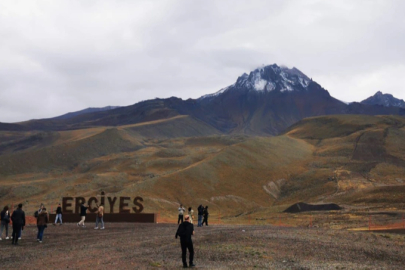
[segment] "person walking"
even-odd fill
[[[207,227],[208,225],[208,218],[209,214],[208,211],[208,207],[207,205],[204,209],[203,214],[203,221],[201,226],[205,225],[203,224],[205,223]]]
[[[37,241],[40,243],[42,243],[44,230],[47,228],[47,224],[49,221],[49,217],[45,207],[43,207],[41,212],[38,216],[37,221],[38,234],[37,235]]]
[[[202,222],[204,210],[204,207],[201,205],[200,204],[197,210],[198,210],[198,227],[201,227],[202,226]]]
[[[41,203],[39,208],[34,214],[35,218],[38,218],[39,213],[40,214],[44,207],[44,205],[45,204]]]
[[[55,223],[52,225],[55,225],[55,227],[59,219],[60,223],[61,226],[62,224],[62,211],[61,204],[59,203],[57,208],[56,210],[56,214]]]
[[[194,211],[191,206],[190,208],[189,206],[188,210],[188,214],[190,218],[190,221],[189,222],[193,224],[194,214],[193,216]]]
[[[11,218],[13,225],[12,240],[12,244],[18,245],[18,235],[24,228],[26,222],[25,217],[25,213],[22,209],[23,204],[19,204],[17,209],[13,212]]]
[[[84,223],[86,218],[87,212],[87,208],[88,210],[89,205],[86,207],[83,202],[81,205],[80,211],[80,215],[81,219],[77,224],[77,226],[80,226],[85,227],[85,223]]]
[[[185,222],[181,223],[179,226],[175,236],[176,240],[180,235],[180,241],[182,253],[182,257],[183,267],[186,268],[188,267],[186,259],[186,254],[188,248],[189,254],[189,267],[193,267],[196,265],[193,263],[194,257],[194,251],[193,244],[191,236],[194,235],[194,228],[193,224],[190,223],[190,216],[186,214],[185,218]]]
[[[0,240],[2,240],[2,238],[1,238],[4,228],[6,229],[6,238],[4,239],[8,240],[9,239],[8,234],[8,226],[10,222],[10,217],[9,210],[8,206],[5,206],[1,212],[0,215],[1,220],[0,235]]]
[[[185,211],[186,211],[184,207],[182,205],[181,203],[180,206],[178,209],[178,224],[179,224],[181,220],[181,224],[183,221],[183,216]]]
[[[98,224],[100,223],[101,224],[101,228],[100,229],[105,229],[104,226],[103,217],[104,213],[104,209],[103,205],[99,205],[101,206],[97,206],[98,208],[96,215],[96,225],[94,229],[99,229]]]

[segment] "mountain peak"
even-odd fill
[[[405,102],[404,100],[395,98],[393,95],[389,94],[384,94],[380,91],[377,91],[374,95],[360,102],[363,104],[372,105],[381,105],[387,107],[398,107],[405,108]]]
[[[244,73],[240,76],[238,78],[235,83],[227,87],[220,89],[217,93],[205,95],[199,99],[211,98],[215,97],[229,90],[236,90],[260,92],[291,92],[295,91],[300,92],[308,90],[308,86],[312,80],[298,69],[294,67],[291,69],[285,66],[275,64],[264,66],[255,69],[248,74]]]
[[[235,85],[236,87],[241,88],[247,88],[248,90],[263,91],[274,91],[274,90],[282,92],[288,91],[301,90],[301,91],[306,89],[310,81],[308,77],[296,68],[289,69],[288,67],[283,66],[279,66],[276,64],[260,67],[254,70],[247,75],[246,73],[239,77]]]

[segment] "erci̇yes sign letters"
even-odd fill
[[[133,212],[138,214],[142,212],[144,208],[142,203],[144,198],[137,196],[133,200],[129,197],[105,197],[105,193],[101,192],[100,202],[97,197],[90,197],[87,202],[89,206],[90,206],[88,210],[92,213],[97,212],[97,207],[92,207],[92,203],[103,205],[105,206],[105,199],[107,198],[109,205],[110,209],[109,213],[114,213],[114,210],[116,210],[116,205],[118,205],[118,213],[131,213],[130,206],[132,201],[132,207]],[[82,203],[86,204],[86,199],[83,197],[62,197],[62,212],[67,214],[76,213],[80,213],[80,207]],[[73,201],[75,203],[73,212]]]

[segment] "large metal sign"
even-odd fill
[[[101,192],[100,200],[96,197],[90,197],[86,204],[86,199],[83,197],[62,197],[62,213],[70,214],[74,213],[79,214],[81,204],[89,205],[89,212],[94,214],[97,210],[97,207],[92,207],[93,204],[101,205],[105,206],[106,198],[108,202],[109,206],[109,213],[118,213],[122,214],[127,213],[131,213],[131,208],[134,213],[138,214],[142,212],[144,208],[142,203],[144,198],[137,196],[133,200],[129,197],[105,197],[105,193]],[[116,212],[117,208],[118,204],[118,212]],[[117,198],[119,200],[117,203]],[[104,210],[107,212],[107,209]]]
[[[108,196],[106,197],[104,192],[101,192],[101,196],[87,198],[81,197],[62,197],[62,204],[63,222],[76,222],[79,220],[80,208],[82,204],[89,205],[88,211],[91,212],[86,216],[86,221],[92,222],[96,220],[97,205],[105,205],[105,212],[103,218],[105,222],[132,222],[153,223],[157,223],[157,215],[153,213],[141,213],[144,209],[143,203],[143,198],[138,196],[132,199],[129,197],[112,197]],[[56,214],[50,214],[50,219],[54,220]],[[106,201],[109,206],[109,209],[107,209]]]

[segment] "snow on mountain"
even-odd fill
[[[215,97],[223,93],[230,88],[234,86],[234,85],[234,84],[227,87],[221,89],[215,93],[211,94],[208,94],[201,97],[198,99],[203,99],[211,97]]]
[[[286,67],[274,64],[272,65],[266,66],[258,68],[248,74],[245,73],[241,75],[233,85],[224,88],[213,94],[202,96],[200,99],[217,96],[223,93],[227,90],[236,89],[243,89],[249,91],[265,92],[278,91],[282,92],[301,91],[305,91],[307,88],[311,80],[307,76],[297,69],[295,68],[290,69]]]

